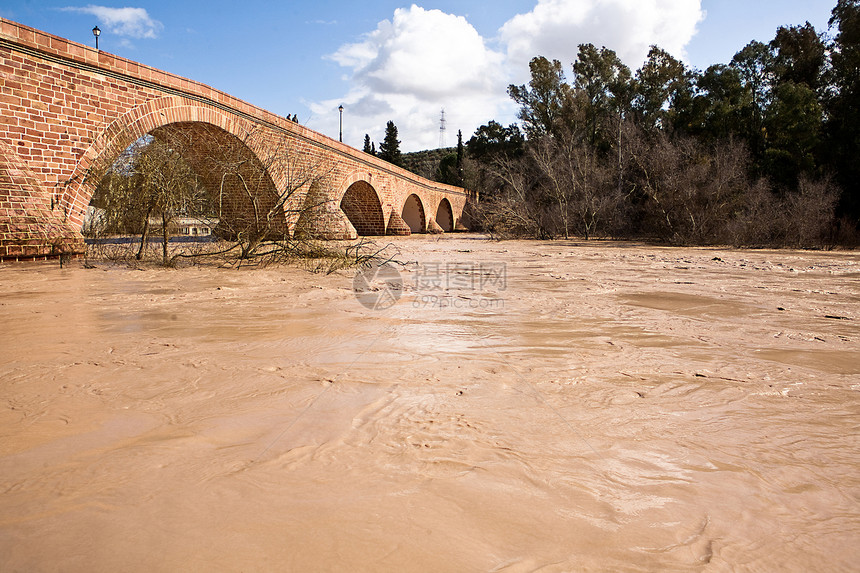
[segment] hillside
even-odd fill
[[[456,147],[447,147],[402,154],[403,167],[408,170],[427,179],[436,180],[438,168],[441,161],[444,157],[452,153],[456,154]]]

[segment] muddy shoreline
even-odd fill
[[[394,305],[369,309],[355,298],[352,272],[326,276],[292,268],[229,270],[197,267],[140,271],[103,265],[0,264],[0,571],[208,570],[452,571],[855,570],[860,554],[860,253],[670,248],[611,242],[492,242],[475,235],[395,238],[403,286]]]

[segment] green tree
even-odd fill
[[[826,100],[827,120],[826,124],[828,157],[827,161],[837,174],[837,180],[843,191],[839,205],[839,213],[853,219],[855,226],[860,218],[860,128],[860,43],[860,0],[839,0],[831,13],[830,26],[837,31],[830,49],[832,68],[829,95]]]
[[[462,138],[462,132],[458,130],[458,144],[455,152],[446,154],[439,162],[435,175],[435,180],[439,182],[460,187],[464,186],[464,161],[465,149]]]
[[[451,185],[458,185],[457,153],[447,153],[441,160],[438,166],[435,179],[439,182]]]
[[[493,157],[504,155],[512,157],[522,155],[525,139],[517,124],[512,124],[506,127],[492,120],[478,128],[466,144],[466,151],[471,158],[486,163],[490,162]]]
[[[818,146],[822,122],[822,110],[815,94],[807,84],[787,81],[776,88],[764,125],[766,144],[763,161],[763,172],[775,183],[782,187],[794,189],[798,183],[801,173],[815,175],[816,165],[814,153]]]
[[[395,165],[402,166],[402,158],[400,148],[400,140],[398,140],[398,131],[393,121],[388,121],[387,124],[384,140],[380,143],[378,157]]]
[[[463,178],[465,149],[463,141],[462,131],[458,129],[457,140],[456,165],[457,173],[457,179],[456,186],[463,186]]]
[[[815,151],[818,149],[823,115],[816,91],[820,86],[826,58],[824,43],[811,25],[807,23],[803,26],[779,28],[774,39],[768,44],[755,41],[748,44],[733,57],[730,67],[737,73],[743,92],[738,92],[732,80],[731,93],[735,95],[716,108],[717,113],[709,119],[716,123],[724,119],[727,129],[720,130],[725,134],[732,132],[739,134],[746,140],[751,152],[754,171],[769,178],[781,188],[796,188],[800,174],[805,172],[812,176],[816,173]]]
[[[656,46],[652,46],[642,67],[636,72],[635,93],[632,103],[638,123],[648,130],[660,128],[669,130],[672,126],[675,110],[683,106],[684,102],[692,97],[692,77],[683,63],[664,50]]]
[[[814,178],[819,174],[815,155],[819,148],[823,119],[823,111],[817,92],[822,86],[822,80],[826,62],[826,47],[820,36],[808,21],[804,26],[780,27],[769,46],[773,55],[772,63],[775,86],[772,91],[770,105],[766,112],[764,122],[766,143],[763,170],[772,181],[785,188],[796,189],[799,183],[801,174]]]
[[[373,155],[375,155],[375,150],[368,134],[365,134],[363,152]]]
[[[691,134],[706,138],[711,141],[746,135],[745,110],[750,110],[750,93],[742,83],[739,71],[735,68],[721,64],[711,66],[696,77],[695,82],[698,94],[694,98],[685,112],[683,129]]]
[[[773,62],[776,83],[781,84],[787,82],[792,82],[796,84],[804,84],[814,91],[820,88],[826,62],[826,46],[821,37],[810,23],[806,22],[804,26],[784,27],[779,28],[774,39],[768,44],[774,55]]]
[[[525,130],[529,137],[558,132],[566,108],[570,106],[571,92],[570,86],[566,83],[562,65],[558,60],[549,61],[543,55],[532,59],[529,64],[531,79],[528,86],[524,85],[510,85],[507,92],[513,100],[521,106],[518,116],[523,122]]]
[[[582,101],[585,107],[584,114],[586,120],[587,136],[591,145],[596,145],[601,135],[606,136],[609,120],[615,117],[619,118],[629,110],[632,96],[632,78],[630,69],[618,58],[615,52],[604,47],[597,49],[593,44],[580,44],[577,60],[573,64],[574,79],[573,86],[583,97],[576,101]]]
[[[754,164],[761,165],[765,147],[765,141],[764,122],[766,110],[770,105],[776,78],[773,52],[769,46],[757,41],[753,41],[736,53],[730,64],[739,74],[742,84],[747,91],[746,106],[742,111],[743,122],[747,126],[743,133],[752,154]]]

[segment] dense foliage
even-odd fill
[[[439,173],[439,167],[443,159],[453,154],[456,155],[456,148],[450,147],[439,148],[405,153],[402,154],[403,167],[409,171],[428,179],[435,180]]]
[[[458,171],[481,196],[477,222],[490,232],[540,237],[597,236],[652,238],[679,244],[726,243],[748,245],[823,246],[855,243],[860,209],[860,0],[838,0],[830,21],[832,38],[806,25],[779,28],[770,43],[750,42],[726,64],[716,64],[703,71],[691,69],[658,46],[652,47],[643,66],[633,73],[610,49],[581,44],[567,80],[563,63],[536,56],[530,63],[531,81],[526,85],[511,85],[507,92],[520,107],[521,126],[504,126],[492,121],[478,129],[467,144],[469,164]]]

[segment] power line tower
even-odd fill
[[[440,125],[439,130],[439,148],[446,148],[446,125],[445,112],[444,107],[441,111]]]

